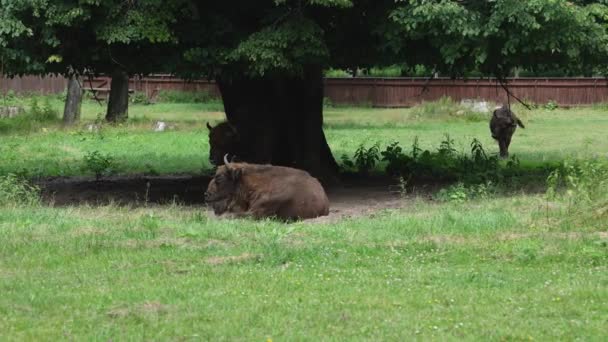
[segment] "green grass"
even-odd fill
[[[591,192],[607,185],[597,165],[584,170],[593,171],[597,179],[574,178],[577,193],[554,197],[514,190],[460,203],[432,201],[407,194],[402,210],[384,210],[365,216],[328,221],[285,224],[271,221],[223,220],[208,216],[204,207],[179,205],[50,207],[30,201],[28,191],[10,186],[19,181],[6,177],[0,190],[28,200],[20,205],[0,201],[0,331],[3,340],[460,340],[605,340],[608,317],[608,201],[602,191]],[[25,128],[17,125],[0,132],[0,174],[25,170],[28,175],[81,175],[84,156],[94,150],[113,156],[123,174],[154,171],[161,173],[197,173],[206,168],[208,149],[205,121],[219,121],[223,116],[202,104],[163,104],[131,106],[131,121],[119,127],[102,126],[101,133],[88,132],[86,125],[93,122],[99,109],[92,103],[85,103],[82,126],[64,131],[57,123],[41,123]],[[436,149],[447,131],[459,150],[468,151],[470,140],[477,137],[490,152],[497,152],[486,123],[438,115],[432,118],[419,117],[413,109],[327,108],[325,119],[327,136],[335,155],[352,154],[360,144],[400,142],[406,148],[417,135],[422,148]],[[570,156],[581,159],[596,155],[605,158],[608,149],[606,108],[600,106],[588,109],[519,111],[527,129],[518,129],[511,150],[526,166],[558,163]],[[169,121],[177,127],[164,133],[152,132],[153,120]]]
[[[395,339],[574,340],[600,340],[605,334],[608,305],[608,252],[605,235],[597,235],[602,226],[577,227],[575,232],[545,224],[546,217],[537,217],[534,208],[543,205],[544,199],[530,196],[454,205],[434,205],[413,202],[411,210],[383,212],[373,217],[328,224],[256,222],[207,218],[199,209],[176,206],[134,209],[121,207],[33,208],[0,208],[0,274],[3,294],[0,298],[0,329],[8,340],[53,340],[71,338],[78,340],[141,340],[212,339],[235,340]]]
[[[131,105],[129,110],[130,122],[118,127],[104,126],[100,135],[86,129],[104,111],[97,103],[87,100],[83,106],[83,123],[68,131],[61,129],[58,123],[38,123],[23,130],[19,125],[12,127],[9,123],[0,121],[0,174],[28,170],[32,176],[80,175],[83,156],[95,150],[112,156],[118,161],[120,173],[129,174],[146,172],[152,170],[162,173],[191,173],[210,168],[208,161],[208,140],[205,122],[220,122],[224,116],[215,103],[161,103],[150,105]],[[368,147],[379,141],[382,150],[395,140],[407,149],[417,136],[421,148],[436,150],[447,132],[454,141],[458,152],[469,152],[472,139],[477,138],[490,153],[498,153],[498,146],[490,135],[487,121],[473,121],[448,115],[433,114],[432,118],[421,117],[418,109],[327,108],[325,112],[326,135],[336,158],[344,154],[351,156],[361,142]],[[608,119],[605,108],[599,106],[595,108],[544,110],[527,111],[519,108],[517,112],[528,128],[517,130],[509,151],[520,159],[523,165],[538,166],[547,163],[556,163],[570,156],[608,153],[608,140],[605,136]],[[156,120],[168,121],[175,127],[167,132],[157,133],[152,130]],[[54,98],[49,102],[56,111],[61,112],[62,102]]]

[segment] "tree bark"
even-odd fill
[[[116,69],[112,74],[111,86],[109,99],[107,109],[106,120],[110,122],[120,122],[125,121],[128,117],[129,78],[127,74],[124,70]]]
[[[238,157],[246,161],[293,167],[305,170],[325,182],[336,182],[338,173],[338,167],[325,138],[322,127],[323,123],[323,81],[321,67],[307,67],[303,77],[282,77],[246,78],[225,80],[219,79],[217,81],[223,100],[228,121],[236,127],[246,155]]]
[[[67,96],[64,109],[63,119],[63,123],[66,127],[72,125],[80,120],[81,113],[82,95],[83,97],[82,81],[81,77],[73,73],[69,78],[67,90]]]

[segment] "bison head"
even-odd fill
[[[214,165],[223,165],[223,156],[227,154],[237,154],[239,146],[239,136],[235,127],[227,122],[223,122],[214,127],[207,123],[207,127],[209,130],[209,143],[210,147],[209,158],[210,162]]]
[[[231,203],[235,199],[237,189],[241,174],[241,170],[233,166],[227,159],[227,153],[223,160],[224,164],[218,168],[214,177],[210,182],[205,193],[205,201],[211,205],[216,215],[220,215],[228,210]]]

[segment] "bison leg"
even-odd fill
[[[500,157],[505,158],[509,157],[508,156],[508,146],[507,139],[504,138],[506,137],[501,137],[498,141],[499,143]]]
[[[512,135],[510,135],[506,137],[505,142],[506,148],[508,152],[509,145],[510,146]]]

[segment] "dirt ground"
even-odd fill
[[[117,177],[110,177],[97,181],[91,178],[77,177],[49,179],[38,182],[38,186],[42,189],[43,198],[46,203],[56,206],[75,206],[84,204],[99,205],[114,203],[119,205],[140,206],[155,204],[163,205],[175,202],[184,205],[206,208],[203,195],[211,178],[207,176],[172,175],[159,177],[143,176]],[[361,215],[365,216],[384,209],[401,208],[411,202],[413,194],[402,196],[395,181],[387,178],[357,179],[343,180],[341,184],[326,189],[330,202],[330,216],[314,219],[320,222],[330,222],[336,219]],[[422,185],[415,189],[416,195],[428,198],[436,186],[431,187]]]

